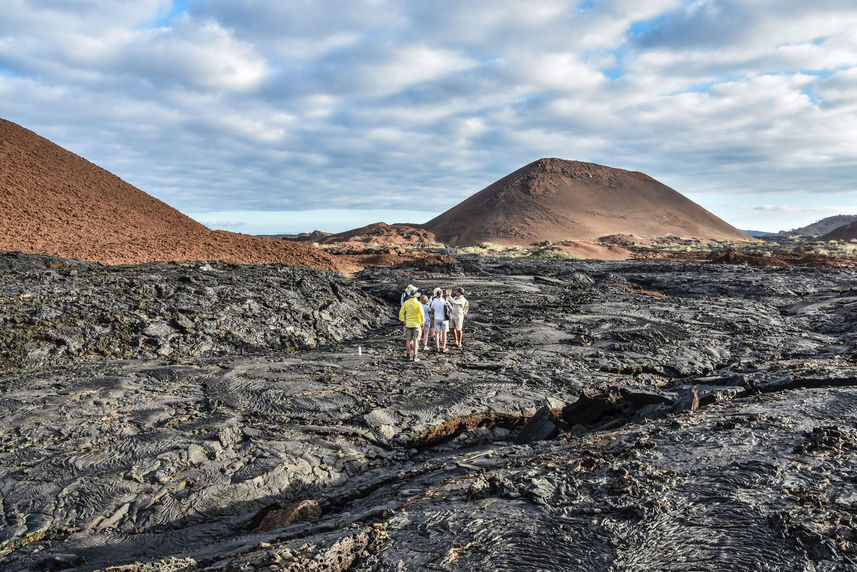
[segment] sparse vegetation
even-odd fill
[[[544,249],[532,254],[532,258],[545,259],[562,259],[566,260],[570,259],[581,260],[583,257],[569,253],[557,250],[551,249]]]
[[[520,257],[529,255],[529,250],[523,247],[516,245],[499,245],[488,242],[484,242],[476,246],[464,247],[457,249],[464,254],[482,254],[499,255],[511,257]]]

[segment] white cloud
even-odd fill
[[[235,39],[229,31],[216,22],[206,22],[199,26],[187,25],[178,30],[158,31],[136,36],[134,45],[129,48],[129,61],[119,61],[120,65],[129,65],[140,70],[144,75],[169,74],[176,83],[187,83],[196,88],[244,92],[252,91],[258,88],[268,75],[267,61],[256,53],[252,45]]]
[[[534,55],[512,60],[513,64],[520,68],[525,77],[532,83],[535,90],[543,89],[550,90],[555,90],[565,94],[573,94],[579,92],[592,92],[603,85],[607,81],[602,73],[596,69],[591,68],[579,60],[576,54],[567,53],[550,53]]]
[[[433,48],[423,45],[397,47],[389,60],[373,61],[355,66],[351,71],[355,77],[354,83],[360,86],[364,92],[379,95],[395,93],[413,86],[441,78],[449,74],[467,69],[475,66],[475,62],[451,51]]]
[[[16,0],[11,10],[4,7],[5,26],[0,25],[0,59],[25,74],[47,78],[52,81],[91,85],[92,89],[106,86],[131,91],[139,81],[158,86],[173,83],[201,89],[220,89],[230,91],[247,91],[257,88],[267,75],[267,62],[256,53],[251,44],[236,40],[228,30],[215,21],[196,21],[185,18],[173,28],[152,28],[141,25],[157,18],[171,4],[165,1],[127,2],[97,2],[65,3],[53,10],[30,9],[26,3]]]

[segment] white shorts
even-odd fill
[[[434,320],[434,330],[437,332],[449,332],[449,320]]]
[[[451,319],[450,322],[452,329],[457,330],[462,330],[463,328],[463,315]]]

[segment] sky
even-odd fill
[[[424,223],[507,174],[543,156],[585,161],[646,173],[741,229],[772,231],[793,229],[835,214],[857,214],[857,4],[852,0],[629,0],[591,1],[433,0],[0,0],[0,117],[19,124],[89,160],[210,227],[252,234],[341,231],[378,221]]]

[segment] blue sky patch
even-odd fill
[[[662,15],[653,19],[636,21],[631,24],[630,31],[630,35],[635,38],[639,38],[647,35],[661,26],[666,20],[666,15]]]
[[[620,78],[624,75],[624,70],[619,66],[611,68],[603,69],[602,72],[605,76],[611,79],[616,80]]]
[[[169,28],[176,19],[187,13],[188,9],[189,0],[174,0],[171,9],[158,18],[140,27],[143,28]]]

